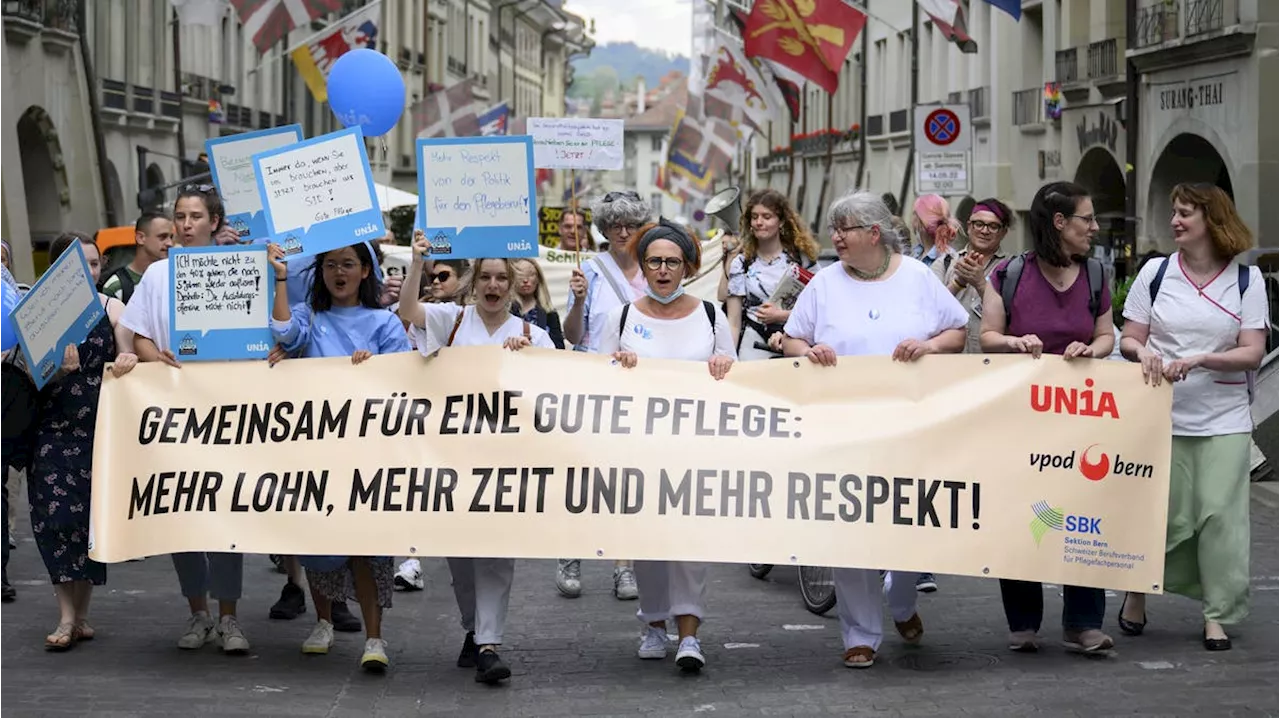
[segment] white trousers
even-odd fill
[[[639,596],[639,609],[636,616],[645,624],[667,620],[675,616],[688,615],[696,616],[701,622],[704,615],[703,607],[706,585],[708,564],[699,562],[657,561],[635,561],[634,568]]]
[[[878,651],[883,635],[882,595],[887,596],[891,617],[896,622],[906,622],[916,613],[917,595],[915,580],[919,574],[914,572],[887,572],[882,589],[879,571],[872,569],[835,568],[834,573],[835,588],[837,599],[836,609],[840,620],[844,647],[867,646]]]
[[[502,558],[447,558],[452,577],[452,585],[464,630],[475,633],[474,641],[477,645],[502,644],[514,572],[515,560]]]

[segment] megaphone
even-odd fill
[[[733,186],[719,192],[708,201],[704,210],[706,214],[715,216],[728,226],[730,232],[736,234],[740,225],[740,221],[742,212],[740,200],[740,188]]]

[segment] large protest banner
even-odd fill
[[[1033,580],[1151,592],[1161,591],[1170,452],[1170,389],[1145,387],[1135,364],[1016,356],[930,356],[911,366],[880,357],[842,358],[836,368],[817,367],[804,360],[739,363],[718,383],[701,363],[646,360],[627,371],[604,357],[533,349],[515,353],[492,347],[455,347],[426,360],[414,353],[375,357],[358,367],[345,358],[193,365],[143,364],[121,379],[104,379],[95,442],[91,557],[104,561],[191,550],[287,554],[632,558],[875,567]]]

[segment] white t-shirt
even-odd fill
[[[463,317],[453,341],[452,346],[502,345],[508,338],[524,336],[524,321],[519,317],[510,314],[505,322],[495,333],[490,334],[474,306],[463,307],[453,303],[420,304],[425,314],[426,330],[413,325],[409,327],[409,340],[423,356],[428,356],[448,344],[449,336],[453,331],[459,312],[463,312]],[[546,331],[531,323],[529,327],[529,337],[533,346],[551,349],[556,348]]]
[[[619,306],[610,312],[601,328],[597,351],[602,354],[610,355],[621,350],[635,353],[637,357],[694,361],[708,361],[714,354],[736,358],[732,331],[724,314],[719,308],[714,307],[715,325],[714,333],[704,305],[700,303],[690,315],[676,319],[660,319],[645,314],[633,304],[627,313],[626,326],[620,327],[623,307]]]
[[[1201,291],[1197,290],[1182,270],[1179,254],[1170,257],[1153,309],[1149,285],[1158,272],[1162,259],[1147,262],[1132,283],[1125,302],[1124,315],[1126,320],[1148,325],[1150,329],[1147,347],[1167,362],[1200,354],[1228,351],[1238,346],[1240,329],[1266,329],[1268,308],[1263,278],[1258,267],[1249,267],[1249,284],[1242,299],[1238,286],[1239,264],[1233,261]],[[1174,387],[1172,414],[1173,434],[1179,436],[1212,436],[1252,432],[1253,424],[1249,404],[1246,372],[1217,372],[1198,367]]]
[[[629,301],[633,301],[644,296],[645,282],[642,272],[637,272],[634,282],[627,279],[609,252],[601,252],[590,260],[582,263],[581,269],[588,284],[584,307],[584,323],[582,341],[573,348],[578,351],[597,352],[601,333],[599,328],[609,312]],[[577,300],[570,290],[565,316],[572,310]],[[613,284],[601,273],[600,264],[613,280]],[[614,285],[627,296],[620,298]]]
[[[137,335],[150,339],[161,352],[170,350],[170,307],[172,291],[169,268],[169,261],[158,261],[153,263],[146,269],[131,298],[120,321],[126,327]]]
[[[890,355],[901,342],[907,339],[926,341],[946,330],[965,328],[969,314],[926,266],[917,260],[903,255],[900,267],[885,281],[858,281],[848,275],[841,262],[835,262],[819,271],[800,294],[785,327],[787,336],[832,347],[838,356]]]

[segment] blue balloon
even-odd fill
[[[6,283],[0,291],[0,351],[7,351],[15,346],[19,340],[12,319],[12,312],[19,302],[18,292]]]
[[[400,119],[406,107],[406,89],[399,68],[386,56],[374,50],[364,48],[344,53],[334,64],[330,71],[327,83],[328,102],[340,123],[347,128],[359,126],[366,137],[378,137],[390,131]]]

